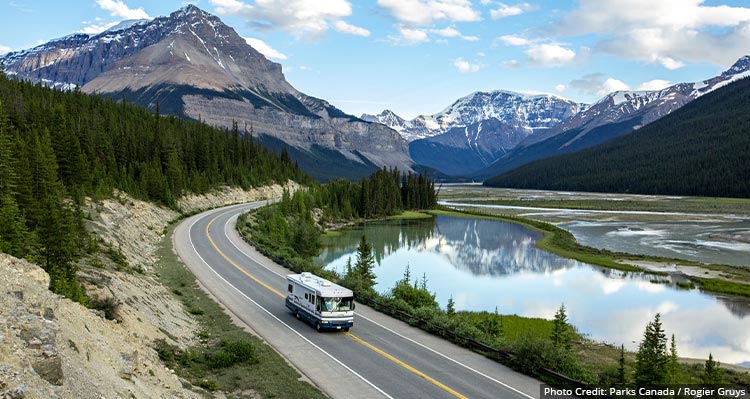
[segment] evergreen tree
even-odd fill
[[[550,338],[555,347],[562,348],[567,350],[571,348],[572,344],[572,334],[571,327],[568,322],[565,305],[563,303],[554,316],[553,325],[553,329]]]
[[[624,344],[621,345],[619,360],[618,358],[618,382],[620,385],[624,385],[627,383],[626,372],[626,368],[625,370],[626,364]]]
[[[451,316],[455,314],[455,304],[454,300],[451,295],[448,301],[446,308],[446,314],[449,316]]]
[[[722,374],[720,367],[720,363],[714,360],[712,355],[710,352],[708,360],[705,363],[703,373],[701,377],[703,383],[707,385],[719,385],[724,382]]]
[[[363,235],[358,246],[356,262],[352,270],[355,277],[357,286],[355,290],[365,294],[371,292],[374,285],[376,276],[374,273],[374,267],[375,263],[371,246],[367,241],[365,236]]]
[[[668,383],[668,370],[669,356],[667,352],[667,339],[662,326],[660,314],[658,312],[653,321],[648,323],[644,333],[644,337],[639,345],[639,349],[636,355],[635,384],[639,387],[649,387],[662,385]]]

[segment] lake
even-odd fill
[[[493,220],[438,216],[430,219],[368,223],[341,230],[341,235],[325,237],[321,254],[316,261],[330,269],[342,272],[349,256],[355,261],[358,242],[363,233],[372,244],[378,265],[375,270],[377,291],[387,291],[402,277],[408,264],[413,278],[427,277],[429,289],[437,294],[437,299],[443,309],[452,296],[457,310],[493,311],[496,307],[501,314],[517,314],[521,316],[551,318],[563,302],[567,307],[570,322],[582,333],[596,340],[636,349],[646,325],[657,312],[662,313],[666,334],[675,333],[679,355],[685,357],[707,358],[710,351],[721,362],[735,364],[750,362],[750,302],[745,299],[705,294],[696,289],[684,290],[676,287],[679,276],[663,277],[606,269],[565,258],[537,249],[534,243],[542,234],[519,225]],[[663,283],[653,283],[657,278]]]

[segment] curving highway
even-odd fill
[[[285,276],[291,272],[261,255],[240,238],[234,227],[239,214],[266,204],[262,201],[212,210],[188,218],[175,229],[173,239],[176,252],[201,283],[231,314],[278,351],[303,374],[332,398],[505,398],[530,399],[539,397],[539,381],[516,372],[493,361],[375,311],[361,304],[357,304],[354,326],[349,333],[337,332],[319,333],[311,326],[295,318],[284,305]]]

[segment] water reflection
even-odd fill
[[[404,268],[409,265],[413,276],[427,275],[429,288],[435,291],[442,307],[452,296],[458,310],[493,310],[496,306],[501,313],[550,318],[563,301],[569,310],[571,322],[582,332],[594,338],[635,349],[642,336],[644,327],[658,311],[662,313],[667,334],[675,333],[680,356],[706,358],[710,352],[722,362],[737,364],[750,361],[750,306],[745,299],[706,295],[695,289],[685,290],[676,288],[677,277],[657,277],[596,267],[564,258],[536,249],[534,243],[541,235],[522,226],[496,221],[440,216],[435,219],[404,222],[387,222],[356,226],[342,231],[342,235],[328,238],[318,262],[342,271],[348,257],[355,258],[356,247],[363,233],[373,245],[379,266],[375,270],[378,290],[385,291],[403,276]]]

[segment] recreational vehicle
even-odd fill
[[[354,310],[354,305],[353,291],[307,272],[287,276],[288,286],[286,300],[286,305],[299,319],[303,319],[314,325],[318,331],[328,329],[348,331],[353,326]]]

